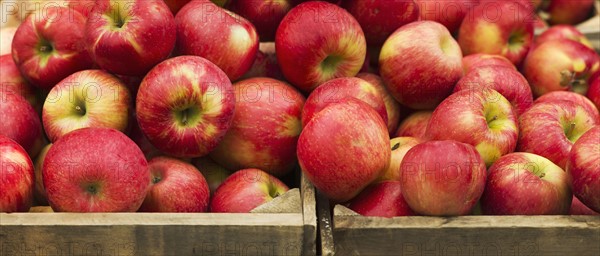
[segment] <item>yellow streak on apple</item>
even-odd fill
[[[141,55],[143,53],[143,49],[142,48],[136,40],[134,35],[128,32],[126,37],[128,42],[130,42],[130,43],[136,52]]]
[[[217,133],[217,131],[216,127],[212,124],[207,124],[203,131],[207,136],[211,136],[211,137]]]
[[[28,164],[28,162],[26,158],[22,155],[17,153],[18,152],[11,151],[7,151],[9,152],[3,152],[3,158],[8,159],[9,159],[14,162],[21,168],[26,168]],[[12,170],[11,168],[7,168],[4,170],[8,171]]]
[[[235,25],[230,27],[229,36],[229,45],[231,46],[228,48],[233,50],[237,53],[243,53],[252,46],[252,40],[251,36],[245,28],[240,25]]]
[[[573,62],[573,70],[576,72],[583,72],[585,70],[586,66],[585,61],[582,59],[575,59]]]
[[[261,151],[256,148],[252,142],[242,140],[237,143],[237,152],[243,152],[240,154],[236,154],[232,155],[239,160],[234,162],[244,163],[257,162],[262,164],[266,164],[271,166],[275,166],[280,163],[274,161],[270,156],[269,152]]]
[[[285,137],[294,137],[298,136],[301,132],[302,127],[301,125],[301,121],[297,118],[293,116],[289,115],[286,115],[284,121],[281,126],[278,127],[277,131],[280,136]]]
[[[369,83],[365,81],[360,81],[359,85],[361,89],[362,93],[367,94],[377,94],[377,91],[374,86]]]
[[[487,53],[491,54],[496,53],[496,47],[499,45],[507,45],[502,51],[503,56],[508,52],[508,44],[502,41],[500,37],[501,32],[496,24],[491,24],[483,22],[477,23],[475,35],[476,34],[478,35],[475,40],[474,44],[476,47],[476,52]]]
[[[592,73],[597,71],[600,67],[600,62],[597,62],[593,64],[591,70]]]
[[[203,69],[194,70],[188,66],[182,66],[177,69],[173,70],[175,71],[175,76],[178,77],[185,77],[186,80],[190,82],[196,91],[200,91],[198,80],[200,80],[198,78],[203,76],[205,72]]]
[[[488,167],[499,158],[500,158],[502,154],[501,153],[498,149],[497,147],[492,144],[486,142],[482,142],[475,146],[476,149],[479,153]]]
[[[399,34],[394,34],[387,39],[386,42],[381,49],[380,53],[380,57],[379,59],[380,61],[385,60],[391,58],[395,56],[397,52],[395,45],[395,42],[399,39],[395,39],[397,38]]]
[[[289,8],[290,5],[288,0],[265,0],[265,5],[269,4],[271,5],[280,6],[282,8]]]

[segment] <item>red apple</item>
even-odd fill
[[[192,165],[180,160],[168,157],[159,156],[154,158],[148,162],[148,166],[153,184],[150,188],[139,211],[144,212],[206,212],[208,207],[210,195],[208,185],[202,174]]]
[[[0,96],[0,117],[2,117],[2,121],[0,123],[0,135],[3,135],[19,143],[32,157],[37,155],[42,146],[43,139],[42,128],[39,116],[31,105],[27,102],[25,98],[10,91],[5,91]]]
[[[374,47],[380,47],[391,34],[398,28],[409,23],[419,20],[419,5],[412,0],[395,0],[381,1],[359,0],[347,0],[342,2],[345,9],[357,19],[364,32],[367,44]]]
[[[581,202],[576,196],[573,196],[572,201],[572,203],[570,208],[569,215],[600,215],[600,213],[596,212],[592,210]]]
[[[419,111],[413,113],[401,122],[394,136],[397,137],[414,137],[423,140],[425,139],[425,132],[433,111]]]
[[[364,188],[379,177],[387,167],[390,161],[389,138],[386,126],[378,113],[367,104],[354,98],[347,98],[337,103],[332,103],[316,114],[304,128],[298,141],[297,153],[300,166],[303,172],[319,191],[335,202],[345,202],[357,195]]]
[[[230,176],[220,185],[211,199],[210,206],[211,212],[233,212],[244,213],[249,212],[255,208],[274,199],[274,198],[287,192],[289,189],[283,182],[265,172],[258,169],[244,169],[236,172]]]
[[[164,0],[167,5],[173,14],[174,15],[176,15],[183,6],[184,6],[192,0]]]
[[[482,67],[478,67],[468,72],[457,84],[454,89],[455,92],[465,90],[480,90],[483,88],[488,88],[496,90],[510,102],[516,111],[516,115],[520,115],[532,106],[533,100],[531,89],[525,77],[512,67],[500,66],[484,66]]]
[[[570,208],[572,195],[569,185],[567,175],[561,168],[544,157],[533,154],[520,152],[503,156],[490,167],[485,189],[481,199],[481,206],[483,214],[498,215],[558,215],[567,214]]]
[[[192,160],[192,164],[200,171],[206,180],[209,187],[210,193],[213,194],[216,190],[223,182],[226,178],[230,176],[232,172],[218,164],[215,161],[208,157],[203,157],[201,158],[196,158]]]
[[[33,203],[34,183],[34,169],[33,164],[26,151],[16,142],[7,137],[0,135],[0,177],[2,177],[0,180],[0,212],[27,212]]]
[[[573,194],[584,204],[596,212],[600,212],[600,152],[599,148],[600,136],[600,126],[597,125],[582,135],[574,144],[568,156],[566,170],[572,184]]]
[[[119,131],[107,128],[83,128],[69,133],[53,144],[46,156],[43,166],[43,179],[49,203],[53,210],[59,212],[132,212],[137,210],[143,202],[151,183],[150,174],[147,163],[142,152],[132,141]]]
[[[230,2],[230,0],[211,0],[213,3],[221,7],[226,7]]]
[[[520,131],[519,132],[518,151],[537,154],[546,158],[564,169],[572,146],[583,134],[594,126],[600,124],[600,120],[597,115],[590,114],[583,106],[569,101],[564,100],[562,101],[557,101],[537,103],[520,117],[519,124]]]
[[[586,37],[586,36],[573,26],[569,25],[555,25],[544,31],[543,33],[536,37],[534,41],[535,45],[539,45],[545,42],[555,40],[563,39],[567,39],[579,42],[591,49],[594,49],[591,43]]]
[[[508,2],[514,5],[514,4],[518,4],[524,7],[529,11],[531,15],[535,14],[535,10],[539,4],[534,3],[534,1],[542,1],[540,0],[478,0],[480,5],[482,4],[486,4],[490,2],[494,3],[495,2]]]
[[[533,24],[535,33],[537,34],[540,32],[538,31],[543,31],[547,30],[550,26],[540,15],[536,14],[534,17],[534,21]]]
[[[397,216],[409,216],[416,215],[410,208],[402,196],[401,185],[401,181],[385,181],[371,185],[365,189],[353,199],[349,203],[348,208],[364,216],[386,217],[389,218]]]
[[[254,62],[251,67],[240,79],[246,79],[254,77],[268,77],[280,80],[284,80],[283,75],[277,62],[277,58],[275,50],[275,45],[273,42],[259,43],[259,51],[258,51]]]
[[[438,216],[452,216],[469,214],[483,193],[486,177],[486,169],[484,161],[473,146],[455,141],[428,141],[415,146],[406,153],[401,165],[401,183],[402,195],[410,207],[418,214]]]
[[[380,116],[386,125],[387,126],[388,116],[384,99],[385,92],[377,89],[374,85],[362,79],[354,77],[344,77],[342,78],[335,78],[324,83],[317,88],[310,94],[302,111],[302,125],[305,126],[310,122],[315,115],[330,104],[339,102],[349,97],[363,101],[373,108]]]
[[[49,90],[57,83],[72,73],[92,67],[93,63],[85,47],[84,36],[86,18],[81,14],[66,7],[43,8],[38,14],[28,16],[19,27],[12,42],[12,56],[22,75],[33,85],[45,90]]]
[[[593,11],[594,0],[551,0],[553,1],[548,1],[549,3],[545,10],[549,15],[549,23],[554,25],[555,24],[569,24],[574,25],[586,20],[590,17]]]
[[[430,21],[419,21],[404,26],[395,31],[386,41],[383,46],[379,58],[380,74],[392,96],[402,104],[414,109],[432,109],[444,99],[451,94],[455,84],[462,75],[462,54],[459,46],[445,27],[438,23]]]
[[[15,64],[10,54],[0,56],[0,90],[3,95],[5,93],[9,90],[24,97],[34,108],[38,106],[38,103],[36,91],[23,77],[20,72],[18,68]]]
[[[356,77],[360,78],[366,81],[374,86],[379,92],[383,97],[384,102],[387,114],[387,124],[389,133],[392,134],[397,130],[401,116],[401,106],[393,97],[389,92],[386,87],[382,79],[378,75],[370,73],[359,73]]]
[[[552,91],[565,91],[570,90],[585,95],[592,78],[600,72],[600,59],[597,53],[593,50],[578,42],[567,39],[559,39],[545,42],[539,45],[529,53],[523,67],[523,73],[531,85],[534,96],[539,96]]]
[[[122,75],[143,75],[154,66],[169,56],[175,45],[176,36],[175,29],[175,21],[173,15],[163,0],[139,0],[121,1],[97,0],[88,20],[85,33],[87,48],[98,66],[110,72]]]
[[[92,11],[95,4],[95,0],[62,0],[66,2],[68,7],[74,10],[79,12],[86,17],[89,17]]]
[[[479,67],[493,65],[498,66],[503,66],[512,68],[516,70],[516,67],[506,58],[500,55],[495,55],[487,54],[478,53],[464,56],[462,60],[463,66],[463,73],[466,74],[470,71]]]
[[[514,2],[506,1],[488,1],[481,4],[469,11],[459,30],[458,41],[464,54],[467,55],[477,53],[496,54],[501,55],[507,58],[514,64],[519,66],[527,54],[532,43],[534,30],[533,27],[532,12],[530,8]]]
[[[233,85],[236,100],[235,109],[231,126],[219,144],[210,154],[211,158],[226,168],[232,170],[236,170],[248,168],[258,168],[270,174],[280,177],[290,172],[296,164],[296,144],[302,128],[301,117],[305,99],[303,95],[290,85],[284,82],[269,78],[252,78],[238,82]]]
[[[219,7],[207,0],[194,0],[182,8],[176,16],[177,41],[176,46],[176,51],[182,55],[196,55],[207,59],[215,64],[226,73],[230,80],[235,81],[248,71],[254,62],[258,49],[259,39],[254,26],[247,20],[233,13]]]
[[[130,124],[131,130],[130,128],[129,136],[138,146],[144,154],[147,160],[151,160],[153,158],[157,156],[163,155],[163,153],[154,146],[152,144],[144,134],[139,126],[138,122],[136,117],[130,119]]]
[[[276,45],[278,62],[286,79],[302,91],[309,92],[321,84],[333,78],[355,76],[360,70],[364,62],[366,54],[366,43],[363,32],[358,22],[346,11],[339,6],[321,1],[309,1],[294,7],[284,18],[277,29],[275,41]]]
[[[42,171],[44,160],[48,152],[52,145],[53,144],[48,144],[42,149],[35,159],[34,164],[35,183],[34,194],[34,198],[38,205],[48,205],[47,197],[43,182]]]
[[[236,0],[231,2],[228,6],[230,10],[249,20],[256,28],[260,41],[274,41],[275,37],[276,31],[281,21],[287,13],[293,6],[293,1],[287,0]]]
[[[11,47],[14,36],[16,31],[17,31],[17,27],[4,27],[0,28],[0,55],[12,54],[11,53]]]
[[[400,166],[403,159],[407,152],[413,147],[420,143],[420,139],[412,137],[398,137],[390,139],[391,155],[390,162],[388,166],[385,171],[381,174],[380,180],[384,180],[401,181],[401,173]]]
[[[131,104],[131,97],[128,89],[118,78],[105,71],[99,70],[87,70],[77,72],[69,76],[53,87],[45,101],[43,108],[42,117],[44,128],[49,139],[52,143],[56,141],[66,134],[74,130],[87,127],[97,127],[112,128],[125,132],[128,125],[128,121]]]
[[[592,116],[596,119],[600,119],[600,114],[596,106],[589,99],[582,95],[573,92],[563,91],[552,91],[554,92],[547,93],[536,99],[534,103],[553,102],[564,100],[570,101],[582,107]]]
[[[176,157],[199,157],[207,154],[214,149],[230,127],[234,112],[235,104],[235,98],[232,92],[232,86],[226,74],[214,64],[203,58],[195,56],[180,56],[165,61],[157,65],[146,75],[141,84],[137,95],[136,106],[137,121],[141,129],[151,143],[157,148],[163,152]]]
[[[502,156],[515,150],[519,133],[516,113],[509,101],[498,92],[492,89],[482,88],[474,90],[464,90],[454,93],[440,104],[434,111],[428,124],[425,137],[434,140],[455,140],[473,145],[479,153],[488,167]]]
[[[457,33],[463,20],[469,11],[479,4],[479,0],[454,0],[450,1],[446,0],[415,0],[418,4],[420,16],[420,20],[429,20],[441,23],[443,25],[453,34]]]
[[[595,105],[597,108],[598,109],[600,110],[600,76],[598,76],[591,84],[586,95]]]

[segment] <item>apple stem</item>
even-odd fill
[[[76,111],[80,113],[83,113],[83,109],[79,106],[75,106]]]
[[[187,111],[183,111],[181,121],[183,125],[187,125],[187,113],[188,115]]]
[[[576,75],[575,73],[568,70],[564,70],[560,72],[561,77],[560,84],[561,86],[566,87],[571,85],[574,83],[576,83],[575,76]]]
[[[394,146],[390,149],[393,151],[399,148],[400,144],[401,143],[398,143],[394,144]]]
[[[45,45],[42,45],[40,48],[40,52],[49,52],[49,47]]]
[[[571,123],[567,132],[567,135],[570,135],[573,131],[574,130],[576,125],[575,123]]]

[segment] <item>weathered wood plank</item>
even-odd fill
[[[590,41],[593,47],[600,53],[600,1],[596,1],[595,3],[596,15],[590,19],[582,23],[577,25],[578,30],[582,32]]]
[[[333,213],[333,226],[330,232],[323,228],[330,219],[320,216],[331,211],[326,198],[318,195],[317,199],[322,251],[341,255],[452,255],[499,255],[503,256],[526,255],[586,255],[595,256],[600,255],[600,216],[471,216],[449,217],[429,217],[421,216],[386,218],[360,216],[343,206],[337,204]],[[333,245],[334,249],[329,248]]]
[[[301,189],[295,188],[266,204],[254,210],[259,213],[53,213],[49,207],[35,207],[28,213],[0,213],[0,255],[194,255],[315,255],[317,226],[315,193],[313,185],[298,173]]]
[[[331,214],[331,210],[328,199],[317,190],[317,211],[318,221],[320,248],[322,255],[335,255],[336,251],[335,248],[333,228],[333,222]]]
[[[441,220],[427,218],[423,219],[416,219],[409,217],[403,220],[396,219],[381,221],[370,218],[358,217],[366,220],[356,221],[357,217],[335,217],[334,233],[336,252],[340,255],[493,255],[600,255],[600,218],[574,219],[532,217],[528,218],[496,217],[489,216],[465,220],[460,217],[454,220],[450,218]]]
[[[303,255],[316,255],[317,224],[316,211],[316,201],[315,188],[303,174],[301,177],[301,187],[303,216],[304,228],[304,242]]]
[[[0,255],[185,255],[220,255],[224,254],[243,255],[301,255],[303,247],[304,224],[302,214],[245,214],[183,213],[177,214],[159,213],[18,213],[16,214],[0,214]]]
[[[589,255],[600,256],[600,217],[594,216],[472,216],[450,217],[407,217],[385,218],[369,217],[346,215],[335,215],[333,234],[336,252],[340,255]]]

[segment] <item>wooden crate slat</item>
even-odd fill
[[[480,216],[434,217],[419,216],[386,218],[361,216],[340,205],[335,205],[334,216],[319,219],[322,252],[339,255],[403,255],[407,256],[440,255],[497,255],[504,256],[527,255],[554,255],[558,256],[575,255],[583,255],[596,256],[600,255],[600,216]],[[326,198],[317,192],[318,216],[329,214],[331,209]],[[323,220],[333,221],[333,225],[324,225]]]
[[[316,201],[315,188],[306,177],[302,174],[301,181],[302,207],[303,211],[304,233],[304,238],[303,236],[304,244],[303,255],[316,255],[317,224],[316,213]]]
[[[102,214],[32,214],[22,214],[0,214],[1,227],[0,225],[0,255],[26,255],[30,253],[34,255],[222,255],[300,255],[302,251],[303,226],[301,214],[174,214],[170,216],[162,214],[145,214],[139,213],[110,215],[101,217]],[[30,216],[31,221],[23,221]]]

